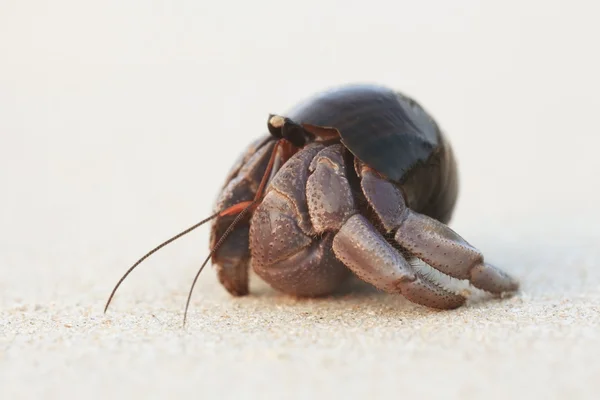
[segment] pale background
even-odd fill
[[[294,1],[259,1],[241,2],[112,0],[99,2],[0,0],[0,398],[33,398],[269,398],[317,396],[355,398],[594,398],[600,390],[600,224],[598,178],[600,171],[598,114],[600,107],[599,7],[595,1]],[[299,301],[277,294],[255,281],[253,297],[234,299],[217,285],[212,268],[206,268],[194,296],[187,330],[180,327],[185,296],[195,271],[207,253],[208,227],[155,255],[123,285],[107,317],[101,313],[105,299],[122,272],[150,247],[209,214],[225,173],[245,145],[264,132],[268,113],[283,113],[298,100],[332,85],[355,81],[381,83],[395,87],[418,99],[448,132],[460,162],[461,196],[452,226],[493,261],[522,280],[522,295],[508,301],[485,303],[445,314],[426,310],[397,297],[365,291],[317,301]]]

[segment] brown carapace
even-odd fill
[[[248,295],[249,268],[274,288],[294,296],[311,297],[331,294],[352,274],[383,291],[402,295],[416,303],[436,309],[454,309],[466,303],[471,287],[498,297],[516,293],[519,282],[485,261],[482,254],[447,226],[455,206],[458,190],[458,175],[452,149],[434,120],[418,103],[402,94],[384,87],[372,85],[348,85],[320,93],[302,103],[285,116],[270,115],[268,121],[269,135],[252,144],[228,176],[217,202],[217,212],[156,247],[132,266],[118,282],[106,303],[105,313],[119,285],[139,263],[164,246],[207,222],[212,221],[210,253],[196,274],[189,292],[184,313],[184,324],[195,284],[201,272],[211,259],[217,270],[219,281],[233,296]]]

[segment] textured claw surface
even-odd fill
[[[355,206],[350,185],[344,171],[344,163],[341,154],[343,148],[339,145],[333,145],[319,152],[310,165],[312,173],[308,179],[306,190],[306,195],[312,223],[317,232],[332,231],[337,231],[348,217],[356,212]]]
[[[335,192],[327,191],[321,186],[322,175],[310,175],[316,181],[309,186],[309,167],[314,158],[323,151],[325,155],[331,150],[323,150],[323,146],[313,146],[304,149],[292,157],[282,168],[271,184],[263,201],[253,215],[250,232],[250,244],[252,259],[252,268],[265,281],[278,290],[297,296],[318,296],[332,293],[351,273],[342,262],[335,257],[331,248],[334,233],[326,231],[336,225],[335,218],[343,216],[345,212],[338,212],[349,200],[341,201]],[[336,187],[342,188],[344,177],[327,173],[327,183],[335,182],[337,177]],[[317,192],[307,204],[307,191],[316,190]],[[320,165],[315,169],[328,171],[329,165]]]
[[[409,264],[399,252],[391,246],[375,228],[361,215],[357,214],[350,218],[342,227],[335,237],[333,244],[333,249],[337,257],[354,272],[356,276],[382,290],[392,293],[398,292],[399,283],[416,280]]]
[[[471,270],[471,281],[474,286],[485,291],[497,294],[516,292],[519,288],[519,283],[513,278],[504,272],[493,266],[488,264],[480,264]]]
[[[362,173],[361,188],[369,204],[373,209],[386,232],[390,232],[402,223],[406,208],[402,194],[398,187],[392,183],[379,177],[372,171],[368,169],[363,169]]]
[[[412,282],[402,282],[398,288],[401,294],[411,301],[428,307],[439,309],[455,309],[465,304],[466,298],[460,295],[452,293],[428,281],[421,278],[419,278]]]
[[[423,260],[433,267],[448,275],[460,279],[468,279],[472,268],[483,260],[483,255],[447,226],[436,220],[409,210],[406,220],[401,224],[395,236],[396,241],[413,255]]]

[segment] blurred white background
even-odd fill
[[[598,126],[600,57],[597,50],[599,5],[591,1],[511,1],[503,2],[457,1],[386,2],[380,1],[301,2],[107,1],[96,3],[63,0],[51,2],[3,0],[0,9],[0,219],[3,228],[0,249],[3,295],[16,291],[41,297],[51,285],[51,296],[71,290],[70,279],[104,285],[148,247],[208,214],[226,171],[246,144],[264,132],[267,113],[283,111],[315,91],[346,82],[371,82],[389,85],[415,97],[433,114],[450,137],[459,158],[462,186],[454,227],[505,263],[541,256],[540,245],[550,252],[564,252],[598,239]],[[189,263],[192,270],[206,253],[207,229],[165,251],[158,260]],[[189,273],[178,270],[173,279],[189,280]],[[529,274],[526,266],[514,266],[518,273]]]
[[[0,0],[0,312],[0,361],[6,361],[4,391],[28,389],[48,398],[69,388],[74,393],[102,396],[110,381],[128,385],[130,395],[171,394],[165,382],[175,382],[179,392],[247,394],[275,390],[271,376],[302,394],[319,383],[334,392],[345,388],[349,395],[370,394],[375,389],[406,395],[444,390],[463,399],[470,393],[512,397],[526,389],[532,397],[569,396],[579,389],[597,393],[593,349],[597,349],[597,314],[600,289],[599,137],[600,3],[590,0],[550,1],[302,1],[106,0],[101,2]],[[285,308],[280,301],[233,300],[216,284],[212,269],[206,270],[197,293],[192,321],[202,327],[190,340],[133,330],[127,343],[126,327],[163,327],[143,318],[154,309],[177,330],[186,289],[208,250],[208,227],[154,255],[122,288],[110,318],[134,318],[106,325],[100,313],[107,294],[121,273],[150,247],[209,214],[226,172],[245,146],[265,131],[268,113],[281,113],[316,91],[347,82],[378,82],[403,91],[424,105],[448,134],[459,160],[462,189],[452,226],[497,264],[523,281],[522,300],[435,317],[387,297],[347,301],[369,302],[364,313],[334,300],[312,308],[312,303]],[[321,329],[307,335],[302,324],[322,309]],[[324,351],[337,334],[350,345],[341,354]],[[387,367],[398,355],[405,363],[401,374]],[[348,314],[361,321],[351,328],[341,323]],[[234,314],[224,330],[220,312]],[[272,348],[284,352],[284,359],[269,355]],[[406,377],[409,384],[398,384],[398,375]],[[414,384],[418,378],[427,378],[427,385]]]

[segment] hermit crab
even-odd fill
[[[276,290],[299,297],[313,297],[331,294],[349,277],[353,275],[385,292],[402,295],[414,303],[437,309],[454,309],[464,304],[470,292],[456,281],[500,298],[518,291],[518,282],[501,270],[487,263],[482,253],[448,227],[457,198],[458,176],[454,154],[448,141],[433,118],[413,99],[392,89],[376,85],[355,84],[336,87],[319,93],[299,104],[285,115],[269,115],[267,126],[269,133],[252,144],[229,173],[216,203],[216,213],[163,243],[135,263],[116,285],[107,303],[107,308],[120,283],[144,259],[162,247],[208,221],[212,221],[210,252],[194,279],[185,309],[186,315],[194,285],[205,265],[212,259],[220,282],[232,296],[248,295],[249,268]]]

